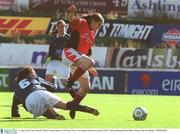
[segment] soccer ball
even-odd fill
[[[136,107],[133,112],[133,116],[134,120],[138,121],[142,121],[146,119],[148,113],[146,108],[142,107]]]

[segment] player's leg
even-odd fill
[[[66,48],[63,50],[63,54],[62,56],[64,63],[70,66],[75,65],[73,66],[77,66],[76,70],[73,73],[68,79],[68,80],[65,84],[65,86],[67,89],[72,87],[72,86],[76,80],[77,80],[90,68],[94,65],[94,60],[91,58],[83,54],[78,53],[77,51],[71,48]]]
[[[43,116],[49,119],[54,119],[61,120],[65,120],[65,117],[64,116],[59,114],[56,112],[55,111],[53,108],[48,108],[45,113],[42,114]]]
[[[72,107],[72,109],[76,109],[75,108],[83,99],[89,91],[90,89],[90,81],[89,74],[87,71],[84,75],[83,73],[83,76],[78,80],[80,84],[80,88],[75,94],[72,101],[70,102],[69,102],[70,104],[68,105]],[[74,119],[75,117],[75,110],[71,110],[70,113],[71,118]]]
[[[58,65],[56,70],[57,74],[56,74],[58,79],[60,82],[61,83],[64,85],[64,84],[70,76],[70,67],[66,66],[61,60]],[[74,96],[75,92],[76,91],[72,88],[68,89],[68,91],[72,97]]]
[[[53,94],[47,91],[42,90],[38,90],[33,92],[26,98],[25,103],[26,108],[35,118],[42,115],[48,118],[53,119],[66,119],[63,116],[57,113],[52,109],[50,109],[54,106],[53,105],[62,100]]]
[[[72,110],[72,106],[69,105],[71,105],[70,102],[66,102],[62,100],[58,102],[52,107],[54,107],[60,109],[74,111],[79,111],[87,113],[92,114],[96,116],[100,115],[99,114],[99,111],[98,110],[84,105],[83,107],[83,105],[79,105],[79,104],[74,108]],[[72,118],[71,114],[70,117]],[[74,116],[75,118],[75,113]]]
[[[75,117],[75,111],[79,111],[92,114],[96,116],[100,115],[99,114],[99,111],[93,108],[86,106],[79,105],[79,101],[77,104],[75,101],[67,102],[63,101],[65,100],[60,100],[55,104],[52,106],[59,109],[68,110],[70,110],[70,116],[73,120]],[[89,90],[89,86],[86,85],[89,85],[89,79],[85,78],[81,78],[80,84],[81,83],[82,90],[78,90],[84,92],[83,87],[85,90],[85,86],[87,90],[85,92],[87,93]],[[73,104],[74,102],[76,106],[75,107],[71,105],[75,105]],[[71,113],[72,112],[74,113]]]
[[[48,82],[52,82],[53,77],[55,73],[56,63],[55,59],[54,61],[53,59],[47,66],[47,67],[45,75],[45,80],[50,81]]]
[[[84,105],[80,105],[80,104],[75,107],[75,109],[70,109],[73,107],[69,106],[70,102],[67,102],[67,109],[71,111],[72,110],[83,112],[95,115],[96,116],[100,115],[99,114],[99,111],[98,110]],[[71,114],[70,116],[73,120],[74,118],[71,117]]]
[[[82,78],[78,78],[80,79],[78,80],[80,84],[80,87],[76,93],[74,97],[72,103],[73,101],[74,105],[76,105],[80,103],[89,91],[90,89],[90,82],[89,78],[84,77],[80,77]],[[86,74],[89,72],[85,73]]]
[[[76,90],[74,89],[73,88],[73,87],[66,88],[66,84],[67,80],[62,80],[61,78],[61,82],[64,86],[66,91],[69,92],[69,93],[73,99],[75,95],[76,94]]]
[[[86,106],[83,106],[79,105],[79,104],[89,91],[90,87],[89,74],[87,71],[79,80],[80,84],[80,88],[74,95],[74,97],[72,101],[67,103],[65,101],[61,100],[57,101],[58,102],[53,104],[55,105],[50,105],[56,108],[66,110],[70,110],[70,116],[73,120],[75,117],[75,111],[80,111],[92,114],[97,116],[100,113],[97,110]],[[56,102],[57,98],[54,94],[50,93],[47,94],[51,94],[51,96]],[[46,98],[48,98],[47,96]],[[51,100],[53,100],[52,98]]]
[[[45,76],[45,80],[51,82],[52,82],[53,76],[54,75],[48,74]]]
[[[83,105],[79,105],[76,107],[76,111],[79,111],[89,113],[94,115],[97,116],[99,115],[99,111],[96,109]]]
[[[76,80],[78,80],[88,69],[92,67],[94,63],[93,59],[90,58],[90,57],[83,55],[78,61],[74,62],[77,67],[73,73],[68,79],[67,84],[66,82],[66,87],[68,88],[72,86]]]

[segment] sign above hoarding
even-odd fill
[[[0,11],[3,10],[8,10],[12,8],[14,1],[15,0],[0,0]]]
[[[50,11],[59,9],[60,10],[67,10],[67,9],[70,5],[75,4],[77,8],[77,12],[83,13],[94,12],[99,12],[103,14],[106,13],[113,11],[116,11],[120,16],[122,15],[127,16],[128,0],[112,0],[114,1],[108,0],[72,0],[36,0],[30,0],[30,10],[45,11],[52,10]]]
[[[166,19],[169,18],[176,19],[180,19],[180,4],[178,0],[130,0],[128,6],[128,17],[134,17],[145,18],[149,17],[153,18],[161,18],[166,17]]]

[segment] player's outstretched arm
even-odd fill
[[[41,84],[41,86],[45,87],[49,92],[56,92],[57,91],[57,87],[52,83],[47,81],[44,79],[40,77],[37,78],[40,80]]]
[[[20,117],[19,110],[19,109],[18,105],[23,103],[21,102],[14,94],[13,99],[11,110],[11,117]]]
[[[93,77],[94,75],[94,77],[98,75],[98,73],[96,69],[92,67],[88,69],[88,70]]]
[[[69,13],[70,11],[69,16],[69,22],[72,22],[75,16],[74,15],[76,10],[76,6],[75,5],[71,5],[68,9]]]

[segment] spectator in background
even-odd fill
[[[67,80],[70,74],[70,70],[62,61],[62,53],[64,46],[65,42],[70,38],[70,35],[66,33],[66,29],[65,28],[66,24],[63,20],[59,20],[57,23],[56,30],[57,30],[57,34],[53,35],[53,36],[50,42],[48,57],[50,58],[50,61],[48,65],[47,66],[45,79],[50,82],[52,81],[54,75],[55,76],[56,76],[59,82],[59,79],[63,84],[64,80]]]
[[[61,11],[60,13],[59,9],[57,9],[55,15],[56,13],[56,20],[60,20],[61,16]]]
[[[116,11],[111,11],[113,10],[109,11],[106,15],[106,18],[112,20],[118,19],[119,16],[118,15]]]
[[[0,33],[0,37],[4,37],[6,36],[2,33]]]

